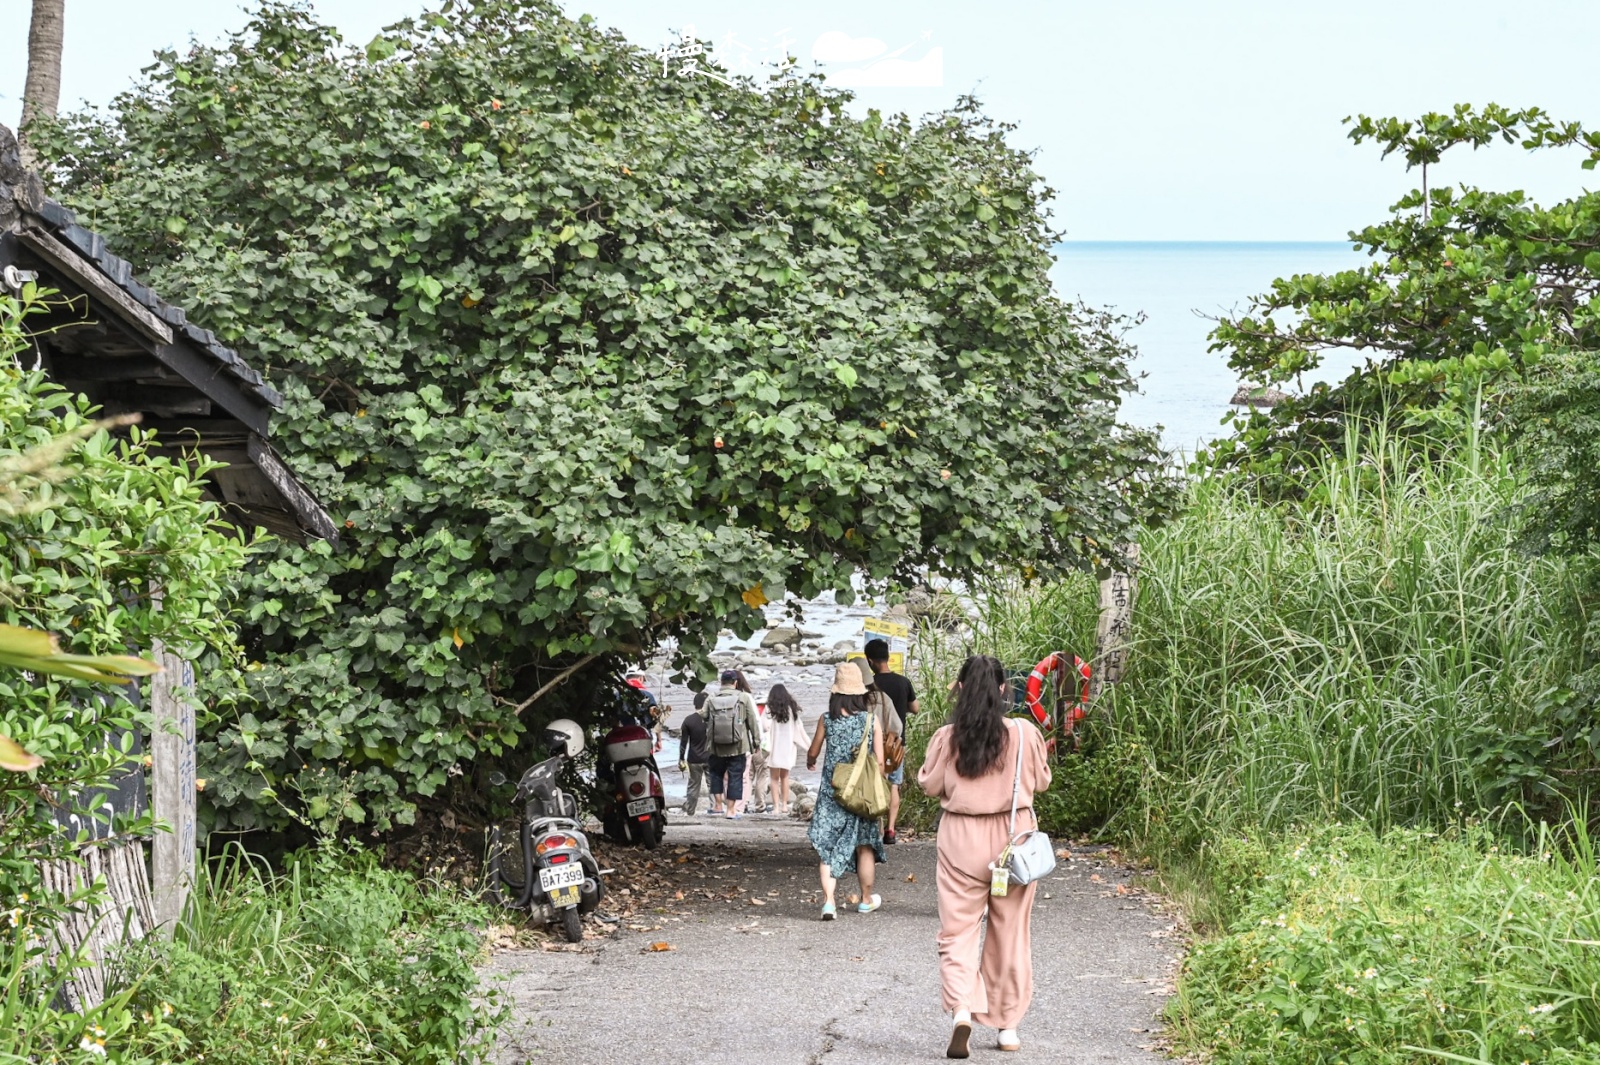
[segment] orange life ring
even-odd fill
[[[1026,705],[1038,724],[1043,727],[1049,725],[1050,711],[1043,703],[1042,697],[1045,678],[1054,671],[1064,666],[1067,656],[1065,652],[1053,652],[1039,662],[1030,673],[1026,687]],[[1072,658],[1072,668],[1079,678],[1078,701],[1067,709],[1063,723],[1063,732],[1071,734],[1076,725],[1086,717],[1091,672],[1089,665],[1074,654]]]

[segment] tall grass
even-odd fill
[[[1058,807],[1087,786],[1102,791],[1060,823],[1080,828],[1104,807],[1105,829],[1161,858],[1232,859],[1210,853],[1224,842],[1318,821],[1362,821],[1381,831],[1392,826],[1440,827],[1531,796],[1505,789],[1496,758],[1509,738],[1545,736],[1550,728],[1540,698],[1579,665],[1584,633],[1582,594],[1590,564],[1520,551],[1513,517],[1527,496],[1505,452],[1477,440],[1424,457],[1400,442],[1351,433],[1347,450],[1322,460],[1305,501],[1263,505],[1237,477],[1207,476],[1195,482],[1185,514],[1143,540],[1128,673],[1098,704],[1089,756],[1061,764]],[[928,733],[944,719],[949,681],[966,653],[992,653],[1019,670],[1058,648],[1090,656],[1098,610],[1096,584],[1087,576],[1042,586],[997,583],[974,594],[972,625],[959,635],[930,630],[919,635],[915,670],[926,713],[910,734],[914,767]],[[908,793],[906,807],[912,823],[931,814],[928,802]],[[1113,758],[1113,773],[1095,770],[1096,757]]]
[[[1519,551],[1511,519],[1524,493],[1504,454],[1473,443],[1436,461],[1423,461],[1397,443],[1366,439],[1323,462],[1311,499],[1288,510],[1261,506],[1237,483],[1214,478],[1198,483],[1184,518],[1145,541],[1128,678],[1111,693],[1106,706],[1118,732],[1147,751],[1146,799],[1121,828],[1156,842],[1195,847],[1226,831],[1279,830],[1300,821],[1362,820],[1380,830],[1395,825],[1440,826],[1503,801],[1484,763],[1502,736],[1536,733],[1543,725],[1539,696],[1577,667],[1582,644],[1581,567],[1554,557],[1534,557]]]

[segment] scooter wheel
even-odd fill
[[[664,834],[663,819],[658,816],[651,817],[648,821],[634,823],[639,840],[646,849],[654,849],[659,846]]]
[[[582,923],[581,914],[576,906],[567,908],[562,911],[562,932],[569,943],[577,943],[581,941],[584,933]]]

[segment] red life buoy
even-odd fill
[[[1042,700],[1044,681],[1047,676],[1065,664],[1066,652],[1054,652],[1039,662],[1030,673],[1026,688],[1026,705],[1040,727],[1049,725],[1050,712]],[[1077,723],[1086,718],[1089,693],[1090,666],[1079,657],[1072,656],[1073,669],[1079,678],[1078,700],[1066,712],[1062,730],[1068,734],[1072,733]]]

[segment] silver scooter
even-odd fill
[[[560,922],[565,939],[576,944],[583,938],[582,916],[593,911],[604,897],[604,882],[586,835],[582,831],[575,797],[557,786],[559,771],[583,750],[584,732],[572,720],[560,719],[546,728],[543,739],[552,756],[526,770],[518,782],[516,798],[524,813],[514,837],[497,824],[489,832],[488,892],[492,901],[512,909],[524,910],[548,924]],[[508,779],[498,772],[490,775],[490,783],[502,787]]]

